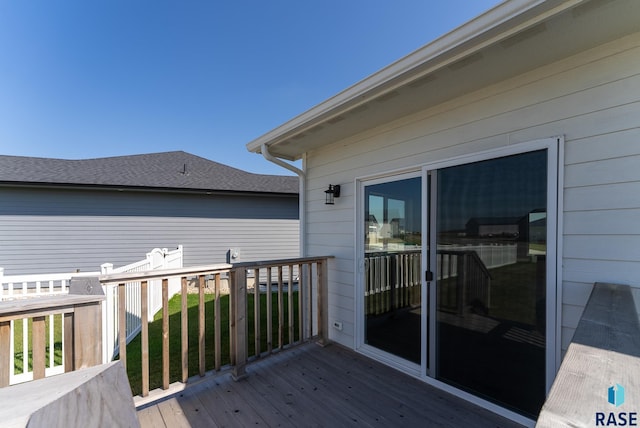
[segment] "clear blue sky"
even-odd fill
[[[288,172],[245,150],[245,144],[398,59],[498,4],[499,0],[209,0],[180,1],[148,0],[1,0],[0,5],[0,154],[75,159],[182,150],[250,172],[284,174]]]

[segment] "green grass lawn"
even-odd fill
[[[181,375],[181,295],[175,295],[169,302],[169,342],[170,364],[170,382],[180,381]],[[162,386],[162,314],[160,310],[149,325],[149,384],[151,390]],[[199,372],[198,351],[198,294],[188,294],[189,362],[189,376],[195,375]],[[139,335],[127,345],[127,371],[133,395],[140,395],[142,382],[141,363],[141,340]],[[214,295],[206,294],[205,299],[205,339],[206,371],[213,370],[215,362],[214,355]],[[221,362],[223,366],[229,363],[229,295],[220,296],[221,318]],[[254,326],[254,294],[249,294],[247,299],[248,349],[249,356],[254,354],[255,331]],[[267,349],[266,294],[262,293],[260,297],[261,315],[261,348],[263,352]],[[273,293],[272,303],[273,347],[278,347],[278,326],[277,294]],[[288,305],[286,292],[284,298],[284,344],[288,344]],[[294,291],[294,326],[295,336],[294,340],[298,340],[298,328],[297,303],[298,293]]]

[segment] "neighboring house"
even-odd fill
[[[224,263],[231,248],[239,250],[239,261],[295,257],[299,255],[298,177],[253,174],[180,151],[173,152],[81,160],[69,160],[8,156],[0,156],[0,265],[8,275],[100,270],[100,264],[108,262],[118,266],[140,260],[152,247],[173,248],[183,244],[185,266]]]
[[[331,339],[518,421],[535,420],[574,332],[595,281],[640,285],[640,2],[636,0],[547,1],[509,0],[248,144],[248,149],[275,161],[304,159],[304,190],[301,194],[303,256],[334,255],[329,272],[329,318]],[[529,241],[517,258],[506,239],[465,236],[465,224],[472,218],[529,219]],[[421,250],[418,305],[397,300],[406,289],[407,253]],[[405,232],[383,236],[378,232],[393,219],[401,219]],[[331,184],[342,186],[332,206],[324,203]],[[502,253],[510,257],[503,265],[486,261]],[[500,234],[517,231],[514,224]]]

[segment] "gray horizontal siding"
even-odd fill
[[[165,194],[158,193],[94,192],[50,189],[0,188],[0,267],[5,268],[5,275],[84,271],[97,271],[102,263],[108,262],[118,266],[140,260],[153,248],[173,248],[184,245],[184,266],[225,262],[228,248],[240,248],[242,261],[294,257],[299,255],[299,229],[297,197],[224,196]]]
[[[298,219],[297,195],[288,196],[264,195],[235,195],[172,193],[97,190],[47,189],[38,189],[26,187],[5,187],[0,189],[0,215],[27,215],[70,216],[149,216],[172,217],[221,218],[281,218]]]

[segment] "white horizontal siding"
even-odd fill
[[[0,265],[8,275],[100,270],[100,265],[107,262],[120,266],[142,259],[152,248],[173,248],[181,244],[184,248],[184,266],[225,262],[228,248],[240,249],[240,261],[298,257],[299,253],[299,225],[296,200],[258,197],[216,199],[155,194],[151,195],[137,194],[135,200],[124,194],[121,199],[106,192],[78,192],[49,190],[45,191],[0,189],[3,205],[0,209]],[[58,210],[52,215],[49,208],[52,199]],[[92,211],[103,212],[98,215]]]
[[[435,107],[388,124],[372,124],[370,130],[320,149],[307,153],[307,250],[309,254],[333,254],[338,258],[332,262],[341,268],[331,271],[330,286],[335,298],[355,299],[355,237],[356,179],[396,171],[418,168],[422,165],[452,157],[558,135],[565,136],[565,164],[563,168],[563,273],[562,335],[561,342],[564,349],[569,342],[594,281],[622,282],[640,287],[640,160],[640,34],[636,33],[447,102]],[[336,302],[329,309],[330,321],[340,316],[343,322],[355,322],[346,305]],[[324,205],[324,191],[329,184],[340,184],[342,194],[334,206]],[[351,347],[355,339],[344,330],[339,333],[332,330],[333,339]]]

